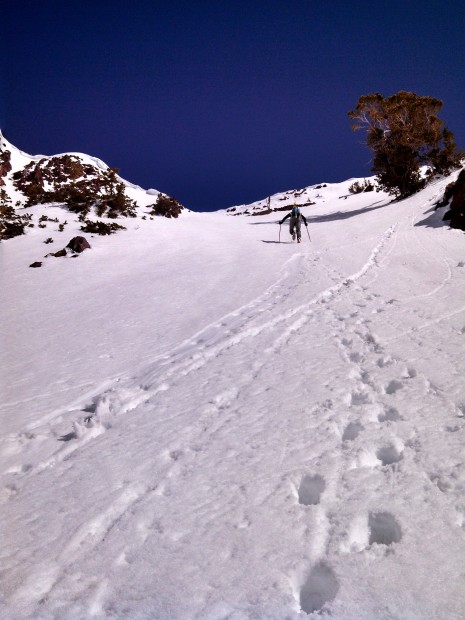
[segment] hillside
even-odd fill
[[[267,215],[276,211],[279,217],[281,211],[285,212],[290,210],[294,204],[300,208],[317,205],[321,205],[329,200],[346,200],[352,195],[351,188],[355,185],[362,187],[366,183],[372,192],[376,186],[374,176],[367,179],[350,179],[346,181],[338,183],[321,183],[304,188],[291,190],[284,192],[280,192],[265,199],[259,200],[250,204],[234,206],[226,210],[227,214],[233,216],[241,215],[252,216],[258,216]],[[372,196],[371,202],[375,201]]]
[[[43,211],[43,206],[59,206],[72,215],[74,220],[80,222],[84,232],[95,232],[99,234],[110,234],[127,226],[114,220],[127,222],[129,218],[178,217],[184,208],[175,199],[153,189],[145,190],[121,178],[116,168],[111,168],[99,159],[80,153],[67,153],[51,156],[32,156],[24,153],[7,141],[0,131],[0,240],[12,238],[26,233],[33,227],[46,228],[49,215]],[[63,233],[69,219],[54,222],[60,225],[56,232]]]
[[[463,346],[465,334],[465,236],[442,222],[444,209],[434,209],[452,178],[438,180],[410,199],[394,203],[383,193],[348,194],[349,182],[305,189],[301,200],[316,203],[302,207],[311,234],[299,245],[291,241],[285,225],[278,244],[280,211],[256,217],[231,217],[231,212],[183,213],[180,219],[129,217],[126,231],[107,237],[95,236],[77,260],[48,258],[41,269],[28,269],[52,230],[36,228],[2,244],[0,317],[1,429],[0,439],[2,562],[1,617],[53,619],[109,618],[154,619],[304,619],[327,615],[336,620],[461,620],[465,614],[462,578],[465,551]],[[61,221],[68,217],[68,233],[78,233],[79,225],[57,205],[36,207]]]

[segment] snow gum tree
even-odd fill
[[[419,96],[414,93],[401,91],[385,99],[380,93],[364,95],[360,98],[354,110],[347,113],[352,121],[352,130],[365,130],[367,134],[367,145],[373,152],[373,171],[376,175],[380,187],[400,198],[407,197],[425,186],[429,178],[436,174],[448,174],[452,170],[460,166],[463,153],[458,151],[452,132],[448,130],[438,116],[443,104],[441,100],[426,96]],[[427,166],[427,176],[421,173],[421,166]]]

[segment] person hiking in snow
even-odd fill
[[[301,221],[302,219],[306,227],[308,226],[306,219],[300,211],[299,206],[298,208],[295,204],[292,209],[280,222],[279,222],[281,226],[287,218],[290,218],[290,226],[289,231],[294,241],[297,235],[297,240],[300,244],[301,238]]]

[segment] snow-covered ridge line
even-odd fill
[[[58,153],[51,155],[40,154],[32,155],[25,152],[15,146],[6,139],[0,129],[0,145],[2,149],[12,152],[16,151],[17,154],[31,161],[39,161],[42,159],[50,159],[54,157],[61,157],[65,155],[70,155],[75,156],[93,163],[102,170],[106,170],[110,167],[99,158],[80,152],[68,152]]]
[[[104,172],[110,169],[109,165],[99,158],[85,153],[72,151],[68,152],[59,153],[52,155],[32,155],[23,151],[8,141],[0,130],[0,151],[9,151],[11,155],[12,172],[8,176],[10,180],[13,174],[21,169],[26,165],[32,162],[39,162],[43,160],[47,161],[53,159],[61,158],[65,156],[71,156],[76,157],[84,163],[92,165],[99,170]],[[152,196],[162,192],[152,189],[145,189],[140,186],[125,179],[119,175],[116,175],[117,179],[125,185],[131,192],[131,197],[139,203],[148,203],[151,198],[146,199],[144,195]],[[8,190],[12,189],[11,179],[7,186]]]
[[[373,175],[369,177],[355,178],[351,178],[341,182],[332,183],[324,182],[299,189],[280,192],[257,201],[247,204],[234,206],[227,209],[226,213],[233,216],[240,215],[260,216],[276,211],[283,211],[291,209],[295,205],[301,208],[320,204],[336,198],[346,199],[353,195],[348,189],[356,183],[363,184],[366,180],[373,189],[376,187],[376,179]]]

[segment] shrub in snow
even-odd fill
[[[118,231],[119,230],[125,230],[125,227],[116,223],[117,222],[106,223],[100,220],[92,221],[87,219],[84,226],[81,226],[81,231],[89,233],[103,235],[109,235]]]
[[[159,193],[157,198],[157,202],[153,205],[148,206],[152,209],[150,213],[152,215],[160,215],[169,218],[177,218],[180,214],[183,208],[184,208],[175,198]]]
[[[444,103],[438,99],[399,90],[397,94],[384,98],[380,93],[364,95],[360,98],[354,110],[348,113],[354,130],[363,129],[367,131],[367,145],[374,153],[372,172],[377,173],[377,179],[381,188],[400,198],[407,197],[425,186],[428,180],[436,174],[446,174],[459,166],[464,154],[458,150],[452,133],[437,116]],[[421,173],[421,166],[428,166],[428,173],[426,177]]]
[[[124,184],[119,183],[114,186],[111,194],[102,198],[99,198],[98,203],[97,211],[100,216],[105,214],[111,218],[115,218],[121,215],[128,217],[136,217],[135,207],[136,203],[127,197],[124,192]]]
[[[353,194],[356,194],[365,192],[369,192],[374,190],[374,185],[369,181],[366,180],[362,183],[361,183],[357,181],[352,184],[349,188],[349,192]]]
[[[52,201],[57,202],[65,203],[71,212],[78,213],[80,218],[86,218],[95,203],[95,196],[93,192],[87,188],[85,184],[77,184],[57,189],[54,193]]]
[[[6,185],[2,177],[4,177],[11,171],[12,167],[10,162],[11,158],[11,153],[7,150],[0,152],[0,187]]]
[[[39,221],[40,223],[49,221],[52,222],[58,223],[58,218],[49,218],[49,217],[45,215],[41,215],[39,219]]]
[[[30,204],[35,204],[46,201],[41,199],[41,195],[47,193],[45,189],[45,184],[57,189],[65,185],[86,177],[90,175],[94,175],[98,170],[89,164],[84,164],[79,157],[70,155],[64,155],[59,157],[43,158],[38,161],[32,161],[21,170],[17,171],[13,176],[14,183],[15,187],[23,193],[28,199]]]
[[[21,215],[17,214],[11,204],[11,201],[4,189],[0,189],[0,240],[5,240],[24,234],[25,228],[31,226],[30,221],[31,217],[29,214]]]
[[[14,186],[25,195],[29,206],[42,203],[57,202],[66,204],[71,211],[81,214],[85,219],[94,205],[97,210],[99,216],[107,215],[111,217],[125,216],[135,217],[135,202],[126,196],[124,184],[118,180],[117,175],[118,171],[115,167],[102,170],[89,164],[85,164],[79,157],[71,155],[64,155],[58,157],[44,158],[38,161],[33,161],[13,175]]]

